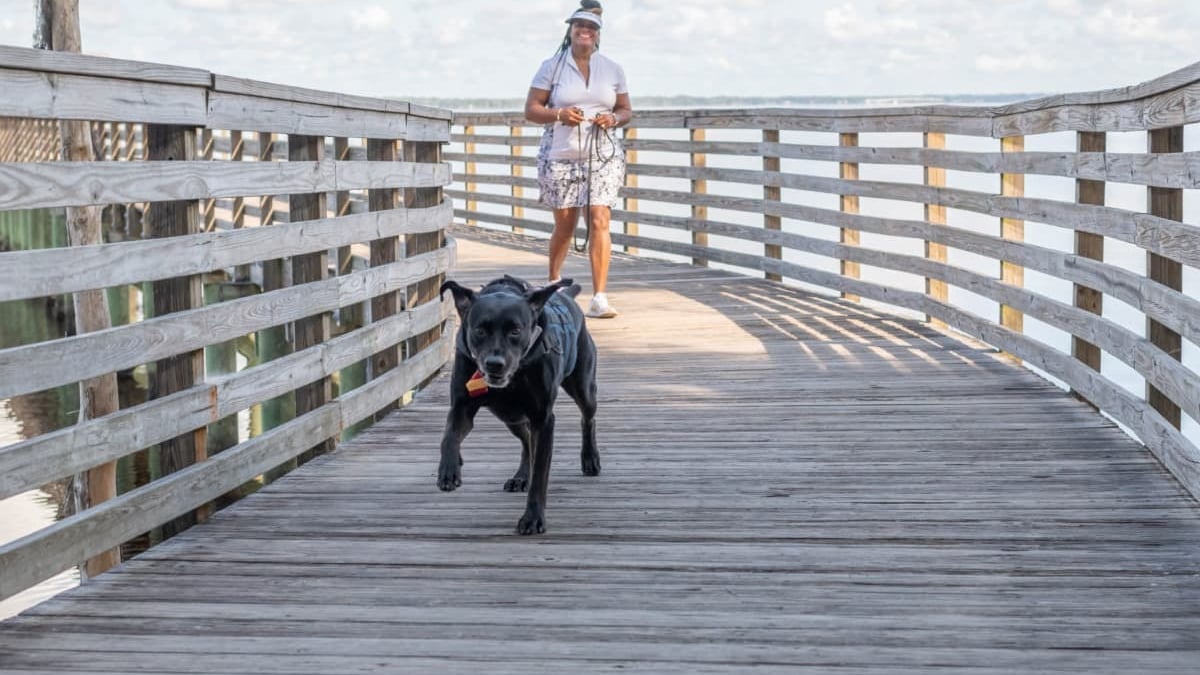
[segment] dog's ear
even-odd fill
[[[467,313],[476,300],[477,294],[468,288],[462,286],[456,282],[447,280],[440,286],[439,293],[439,297],[444,297],[444,293],[448,290],[452,292],[454,299],[456,309],[461,319],[465,322]]]
[[[525,296],[533,310],[535,317],[540,314],[546,302],[556,293],[562,288],[570,287],[573,283],[573,279],[569,278],[565,278],[533,291],[527,292]]]
[[[531,289],[531,285],[526,281],[508,274],[504,274],[503,278],[520,288],[522,292],[526,292]]]

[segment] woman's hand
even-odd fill
[[[584,113],[581,109],[574,107],[569,108],[561,108],[555,117],[560,123],[570,127],[578,127],[585,119]]]
[[[595,118],[595,123],[603,129],[608,129],[617,126],[618,122],[618,119],[614,113],[600,113]]]

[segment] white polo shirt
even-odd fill
[[[585,118],[589,120],[599,113],[612,111],[618,94],[627,94],[628,90],[623,68],[614,61],[595,51],[590,58],[590,80],[586,82],[570,53],[556,55],[543,62],[534,77],[530,87],[551,91],[548,107],[555,108],[580,107],[584,112]],[[586,142],[590,122],[586,122],[574,128],[558,123],[553,124],[554,134],[549,159],[556,160],[577,160],[585,158],[580,149]]]

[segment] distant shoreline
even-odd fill
[[[1043,97],[1045,93],[1009,93],[1011,94],[921,95],[822,96],[641,96],[634,97],[634,105],[641,109],[790,107],[883,107],[929,105],[995,105]],[[523,109],[524,98],[484,98],[410,97],[398,96],[394,98],[419,104],[459,111],[509,111]]]

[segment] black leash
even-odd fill
[[[582,253],[586,251],[589,243],[592,226],[591,199],[591,179],[593,171],[593,161],[599,158],[600,153],[599,140],[602,132],[609,142],[609,146],[611,151],[608,157],[601,160],[601,168],[616,156],[616,144],[611,135],[611,130],[603,129],[597,124],[593,122],[589,128],[587,144],[584,144],[582,132],[579,136],[579,141],[581,145],[581,154],[586,152],[587,160],[587,171],[582,181],[586,192],[585,217],[585,235],[582,246],[578,242],[574,226],[572,230],[572,242],[575,252]]]

